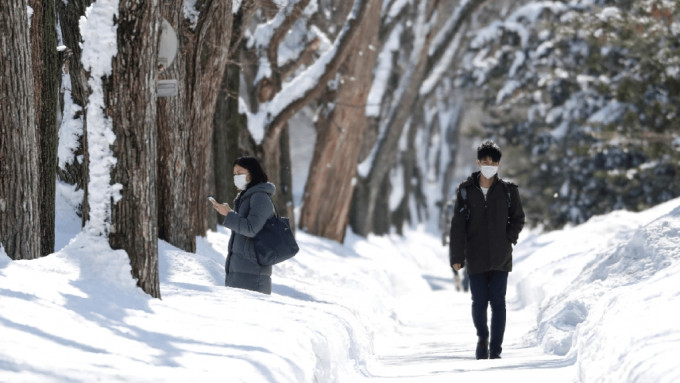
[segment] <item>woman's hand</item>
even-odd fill
[[[221,204],[214,200],[210,200],[214,209],[220,214],[224,216],[225,216],[232,210],[229,205],[228,203],[223,203]]]

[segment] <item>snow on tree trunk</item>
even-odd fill
[[[303,206],[300,218],[300,226],[310,233],[343,242],[349,220],[350,205],[354,189],[354,182],[362,139],[368,122],[363,112],[372,82],[372,70],[377,56],[378,34],[380,24],[382,1],[374,1],[370,6],[359,30],[357,39],[339,73],[340,80],[337,90],[334,94],[335,107],[327,117],[320,117],[318,135],[303,198]]]
[[[0,84],[0,245],[11,259],[33,259],[41,256],[41,238],[39,200],[40,189],[39,170],[39,144],[37,131],[33,73],[30,69],[32,60],[31,55],[29,33],[29,19],[26,0],[10,0],[3,3],[0,9]]]
[[[71,0],[67,2],[56,1],[56,8],[62,44],[68,49],[62,52],[63,66],[63,96],[61,100],[61,106],[71,105],[69,109],[62,110],[62,124],[59,128],[59,145],[66,145],[64,136],[75,134],[79,137],[71,138],[77,140],[77,147],[68,147],[68,152],[59,154],[59,166],[56,171],[59,179],[86,191],[88,179],[84,145],[86,141],[82,138],[86,133],[85,127],[84,108],[88,101],[88,80],[81,61],[82,53],[80,28],[78,28],[80,18],[84,15],[86,8],[93,2],[90,0]],[[84,198],[82,204],[82,213],[83,225],[89,219],[87,193],[84,193]]]
[[[137,285],[153,297],[160,298],[158,270],[158,243],[156,193],[156,165],[157,161],[156,132],[156,89],[158,44],[160,27],[160,9],[157,3],[137,0],[120,0],[117,22],[117,53],[113,61],[112,75],[107,83],[107,107],[111,115],[113,130],[116,136],[113,146],[113,151],[117,160],[112,172],[112,181],[122,185],[121,199],[113,204],[109,239],[112,249],[124,249],[129,255],[133,277],[137,279]]]

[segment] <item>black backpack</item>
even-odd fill
[[[467,222],[470,217],[470,211],[468,207],[467,192],[467,187],[461,187],[460,192],[462,200],[462,205],[459,213],[465,212],[466,216],[465,217]],[[510,210],[512,204],[511,199],[510,189],[508,183],[502,180],[499,180],[503,187],[506,195],[507,204],[508,206],[508,210]]]

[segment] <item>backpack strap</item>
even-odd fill
[[[509,210],[511,207],[511,197],[509,183],[502,180],[500,180],[500,181],[503,186],[506,196],[506,197],[508,208]]]
[[[470,218],[470,211],[468,207],[467,192],[467,187],[461,185],[460,189],[459,189],[462,201],[462,205],[460,211],[461,213],[465,211],[465,218],[467,222]]]

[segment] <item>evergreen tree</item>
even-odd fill
[[[459,78],[464,86],[484,85],[483,96],[491,115],[486,127],[489,133],[522,150],[513,157],[521,159],[510,167],[512,176],[522,182],[531,202],[527,204],[527,211],[533,222],[556,228],[568,222],[580,223],[592,216],[621,208],[637,211],[680,195],[678,119],[679,84],[677,6],[658,1],[648,1],[584,6],[577,3],[534,2],[521,7],[503,21],[494,23],[479,32],[469,47],[468,58]]]

